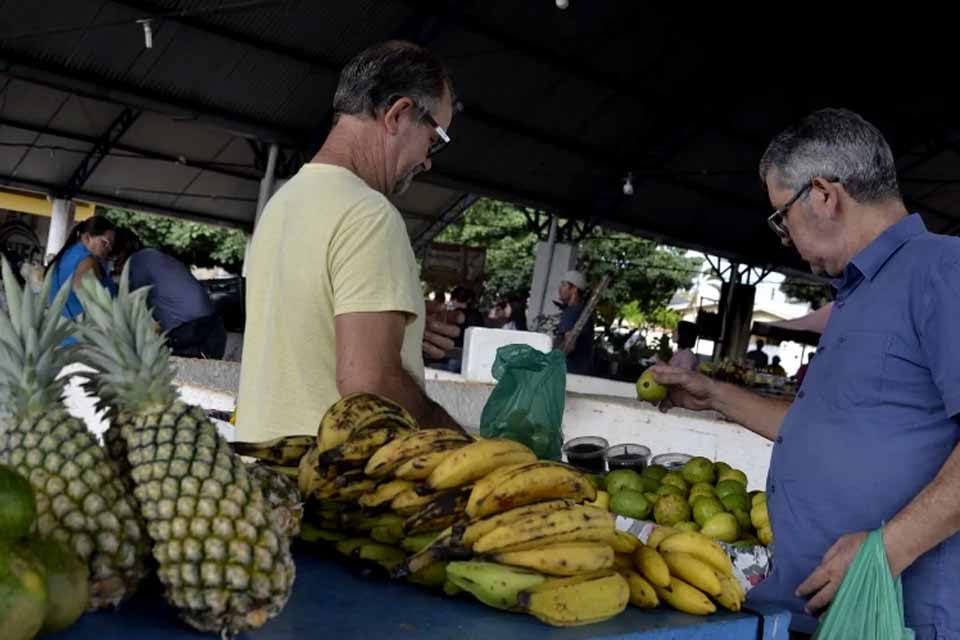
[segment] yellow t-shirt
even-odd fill
[[[257,441],[285,435],[315,433],[325,411],[340,397],[336,386],[335,315],[356,312],[400,311],[409,314],[401,352],[403,366],[423,385],[422,341],[424,324],[424,304],[418,268],[403,219],[388,199],[346,168],[309,162],[269,200],[255,231],[247,263],[246,318],[237,413],[236,439]]]

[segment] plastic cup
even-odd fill
[[[592,436],[585,436],[571,439],[563,445],[562,450],[569,464],[586,472],[603,474],[606,470],[605,452],[609,445],[608,441],[602,437]]]
[[[631,469],[639,473],[645,469],[649,462],[651,454],[651,450],[647,447],[639,444],[626,443],[611,446],[606,449],[605,454],[605,458],[608,469],[611,471],[618,469]]]

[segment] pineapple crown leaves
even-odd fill
[[[47,274],[40,292],[36,293],[20,286],[8,261],[4,258],[0,264],[7,303],[7,312],[0,312],[0,404],[6,412],[20,417],[47,410],[62,399],[67,379],[58,377],[60,372],[74,358],[74,349],[59,345],[72,334],[72,323],[62,316],[62,312],[70,292],[70,283],[65,283],[52,301],[48,303],[53,285],[52,272]]]
[[[170,353],[164,334],[156,333],[154,319],[147,304],[148,286],[130,292],[129,265],[123,270],[116,299],[111,298],[109,291],[100,284],[92,274],[86,274],[76,292],[84,308],[84,315],[78,330],[80,336],[79,359],[97,372],[89,377],[85,389],[100,398],[99,407],[125,409],[133,411],[149,406],[169,404],[177,398],[177,391],[173,384],[174,371],[169,361]]]

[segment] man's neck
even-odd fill
[[[876,240],[879,236],[906,216],[908,212],[901,200],[894,200],[887,202],[866,206],[860,211],[854,211],[851,219],[856,221],[856,226],[850,235],[851,239],[846,249],[847,259],[844,264],[847,264],[857,255]]]
[[[355,174],[374,190],[386,194],[388,180],[383,168],[387,164],[382,161],[383,145],[378,143],[375,129],[366,122],[349,116],[341,116],[341,120],[334,126],[323,145],[311,161],[312,163],[327,164],[344,168]]]

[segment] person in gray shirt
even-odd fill
[[[148,297],[148,303],[158,324],[167,335],[168,344],[176,356],[222,359],[226,343],[226,334],[222,317],[217,314],[206,289],[180,261],[154,248],[144,247],[136,234],[129,230],[117,228],[113,254],[115,271],[121,271],[128,262],[131,290],[147,286],[151,287]]]

